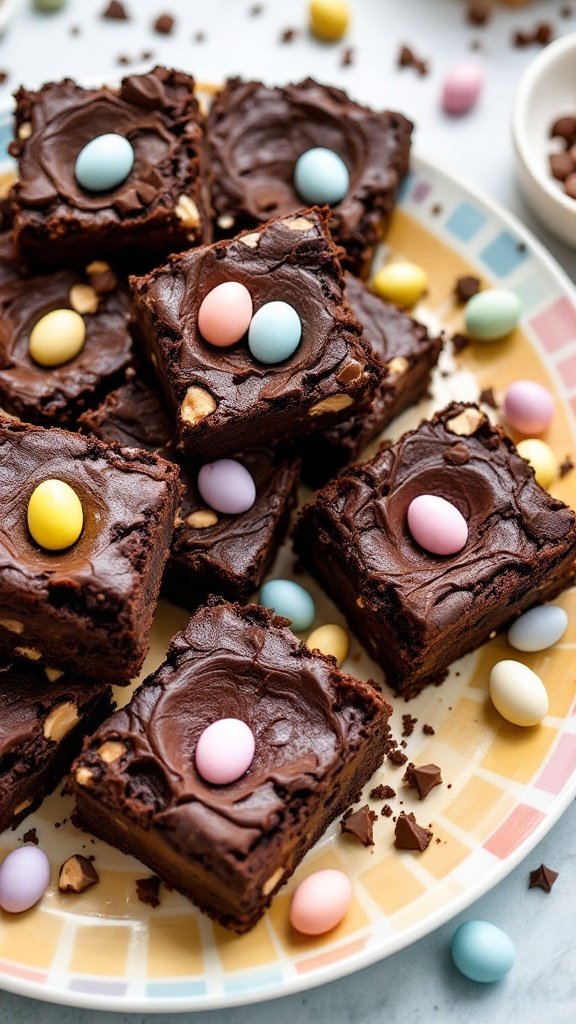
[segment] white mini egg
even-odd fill
[[[539,676],[522,663],[510,659],[498,662],[490,672],[489,687],[490,697],[497,711],[508,721],[519,726],[528,727],[538,724],[548,713],[549,701],[547,692]]]
[[[566,631],[568,624],[568,617],[564,608],[552,604],[534,607],[523,614],[513,623],[508,632],[508,641],[511,646],[518,650],[526,652],[536,652],[544,650],[556,644],[562,637]]]

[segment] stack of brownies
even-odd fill
[[[572,512],[541,489],[509,440],[475,406],[453,405],[365,465],[344,469],[393,418],[423,395],[442,346],[422,325],[372,294],[363,283],[408,165],[411,125],[402,115],[359,107],[342,92],[309,80],[282,89],[232,79],[203,116],[187,74],[157,67],[148,74],[126,78],[118,89],[83,90],[70,80],[18,93],[14,144],[20,174],[10,196],[10,226],[0,241],[0,486],[4,514],[0,531],[0,702],[6,710],[0,732],[0,770],[3,774],[0,827],[15,826],[55,786],[86,738],[70,778],[78,823],[141,860],[225,925],[239,932],[251,928],[307,850],[357,795],[384,758],[391,709],[374,686],[339,672],[334,660],[305,648],[281,620],[248,601],[261,583],[289,523],[301,470],[307,483],[327,485],[300,515],[295,532],[297,551],[342,608],[394,687],[409,697],[525,608],[555,594],[572,580],[576,533]],[[301,329],[293,354],[276,362],[254,356],[248,331],[227,347],[209,342],[199,329],[201,306],[214,289],[233,282],[249,293],[254,317],[267,306],[291,306]],[[417,546],[405,526],[407,504],[422,489],[451,499],[468,521],[469,543],[453,558],[433,556]],[[212,722],[238,718],[252,729],[256,749],[248,771],[230,784],[213,784],[200,775],[193,756],[199,737]],[[112,714],[111,684],[124,686],[141,670],[159,590],[194,613],[186,629],[172,640],[164,665],[138,689],[127,707]],[[45,547],[31,525],[29,499],[46,480],[69,485],[82,509],[82,530],[67,547]],[[331,207],[308,206],[294,189],[294,162],[314,146],[338,153],[350,172],[347,194]],[[233,512],[210,506],[198,478],[203,467],[227,458],[251,476],[256,496],[248,509]],[[130,142],[133,163],[117,183],[87,187],[78,156],[111,136]],[[44,357],[47,316],[65,311],[83,337],[78,352]]]

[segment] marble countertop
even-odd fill
[[[303,29],[307,0],[262,0],[260,15],[249,16],[250,0],[124,0],[133,17],[130,22],[103,21],[99,16],[106,0],[70,0],[62,12],[42,16],[34,13],[32,0],[22,0],[0,42],[0,68],[10,74],[0,92],[0,104],[21,81],[30,87],[66,75],[95,81],[118,76],[120,55],[138,61],[144,51],[153,51],[155,60],[191,70],[200,81],[215,81],[235,73],[279,82],[311,75],[346,88],[358,100],[402,110],[417,123],[416,145],[421,152],[434,156],[517,215],[548,247],[575,281],[576,254],[552,238],[532,217],[517,192],[509,127],[515,83],[539,48],[513,49],[508,41],[513,27],[532,27],[538,20],[552,19],[558,33],[576,30],[576,0],[572,18],[560,17],[561,0],[540,0],[519,11],[499,9],[487,27],[475,29],[464,23],[465,0],[351,0],[355,24],[343,45],[320,46],[301,31],[291,43],[278,42],[284,28]],[[536,850],[511,875],[460,917],[416,944],[381,963],[330,985],[270,1003],[198,1015],[207,1024],[267,1024],[272,1014],[278,1024],[315,1020],[316,1024],[378,1024],[390,1018],[408,1024],[436,1022],[508,1024],[512,1015],[526,1024],[564,1024],[575,1020],[576,1004],[574,907],[576,899],[576,812],[573,804]],[[503,926],[517,943],[518,961],[508,978],[500,985],[480,986],[467,981],[451,967],[449,940],[460,919],[481,917]],[[442,74],[456,58],[469,54],[473,39],[482,45],[477,56],[487,64],[487,85],[478,108],[467,118],[447,119],[438,108]],[[122,1021],[177,1022],[179,1015],[135,1016],[60,1008],[0,992],[0,1020],[15,1024],[118,1024]],[[400,43],[406,43],[430,61],[430,75],[421,78],[411,70],[398,71],[394,62]],[[527,889],[528,871],[543,862],[560,873],[552,894]],[[168,37],[152,33],[151,20],[165,10],[178,18],[176,31]],[[344,45],[355,49],[352,67],[339,66]],[[206,33],[203,42],[195,41],[196,33]]]

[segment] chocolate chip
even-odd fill
[[[390,786],[381,784],[371,790],[369,794],[370,798],[373,799],[378,800],[394,798],[396,795],[396,791]]]
[[[403,810],[398,817],[395,828],[395,838],[394,845],[401,850],[412,850],[423,852],[429,845],[433,836],[432,831],[419,825],[416,821],[413,813],[406,814]]]
[[[34,827],[25,832],[22,838],[22,843],[31,843],[34,845],[38,845],[37,829]]]
[[[107,7],[102,11],[101,16],[103,19],[116,20],[130,20],[130,16],[127,11],[123,3],[119,2],[119,0],[111,0]]]
[[[479,399],[481,403],[485,404],[494,409],[498,409],[498,403],[496,399],[495,394],[492,388],[489,387],[484,389],[480,392]]]
[[[161,883],[161,879],[157,876],[153,875],[148,877],[136,880],[135,882],[137,895],[140,902],[147,904],[155,908],[160,905],[159,891]]]
[[[411,716],[409,713],[402,715],[402,721],[403,725],[402,736],[407,737],[411,736],[414,730],[414,727],[418,720]]]
[[[61,866],[59,873],[58,887],[61,892],[69,892],[79,894],[99,882],[99,876],[90,859],[78,854],[69,857]]]
[[[414,70],[421,76],[426,76],[429,71],[428,62],[418,57],[412,49],[405,45],[401,45],[397,58],[397,66],[401,68],[410,68]]]
[[[461,303],[465,303],[471,298],[479,292],[481,284],[480,279],[472,275],[465,275],[457,279],[454,289],[457,300]]]
[[[571,457],[567,455],[563,461],[559,466],[558,470],[560,478],[564,477],[574,469],[575,464]]]
[[[377,819],[377,814],[372,811],[367,804],[343,818],[340,823],[342,833],[352,835],[357,839],[365,846],[374,845],[373,832],[373,824]]]
[[[441,769],[436,765],[432,764],[417,766],[410,763],[402,780],[410,787],[417,790],[420,800],[424,799],[430,792],[434,788],[442,783]]]
[[[468,448],[464,442],[457,442],[449,448],[444,450],[443,455],[444,460],[450,464],[459,466],[464,464],[470,460],[470,453]]]
[[[175,20],[173,16],[168,13],[163,13],[157,17],[153,23],[153,30],[157,33],[165,35],[171,34],[174,28]]]
[[[529,888],[540,888],[549,894],[558,876],[558,872],[556,872],[542,863],[538,868],[530,872],[529,884]]]
[[[487,24],[491,18],[492,12],[491,5],[483,0],[473,0],[473,2],[469,2],[467,8],[466,16],[468,23],[477,26],[483,26]]]

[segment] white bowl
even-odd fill
[[[523,195],[537,217],[556,235],[569,245],[576,248],[576,201],[563,192],[562,183],[554,179],[549,170],[548,158],[550,153],[558,151],[557,140],[551,140],[549,134],[552,123],[560,116],[576,113],[576,31],[551,43],[528,67],[521,78],[515,98],[513,114],[513,137],[518,178]]]

